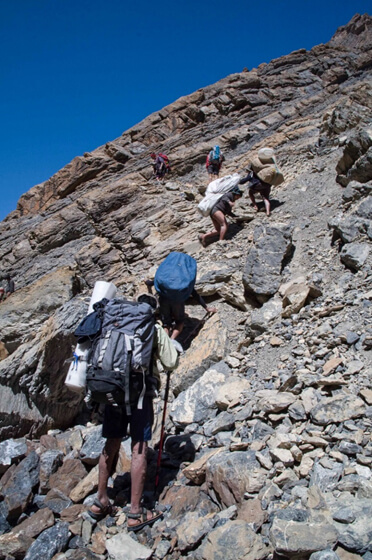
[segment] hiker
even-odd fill
[[[251,202],[251,204],[256,212],[259,210],[256,201],[255,194],[260,194],[264,202],[267,217],[270,216],[271,209],[270,200],[269,200],[271,189],[271,185],[261,180],[254,172],[255,171],[250,170],[247,176],[241,179],[239,182],[240,185],[250,182],[248,186],[248,192]]]
[[[174,340],[182,333],[184,327],[185,317],[185,301],[182,302],[178,301],[173,301],[159,294],[159,313],[161,322],[166,333]],[[202,297],[197,292],[194,287],[190,295],[209,313],[217,313],[217,308],[208,306]],[[154,285],[154,280],[149,280],[150,279],[144,281],[148,288],[150,294],[152,292],[152,288]]]
[[[226,214],[232,217],[236,217],[232,210],[236,201],[237,200],[242,197],[243,193],[236,185],[231,191],[223,195],[216,203],[211,210],[210,215],[215,229],[211,232],[199,235],[198,238],[203,247],[206,247],[208,240],[218,235],[220,241],[224,239],[228,229],[228,224],[226,218]]]
[[[147,510],[141,503],[147,471],[147,455],[148,443],[152,436],[152,425],[154,417],[152,400],[154,395],[153,388],[146,386],[146,394],[143,400],[143,408],[139,409],[136,405],[131,407],[131,414],[127,415],[126,406],[105,405],[104,416],[102,430],[102,436],[107,439],[99,460],[99,472],[97,496],[89,511],[90,516],[96,520],[101,520],[107,515],[114,516],[118,510],[109,500],[107,490],[108,480],[114,471],[119,452],[122,439],[127,435],[127,427],[130,426],[132,456],[131,463],[131,497],[130,510],[127,516],[127,531],[137,531],[161,518],[162,512]],[[174,346],[160,325],[155,323],[152,364],[151,368],[152,374],[151,380],[155,380],[156,372],[156,357],[160,360],[161,364],[167,371],[175,369],[178,364],[178,354]],[[156,297],[144,294],[137,299],[141,303],[148,303],[155,311],[157,306]]]
[[[206,166],[209,177],[209,182],[219,177],[219,173],[222,166],[222,163],[224,158],[222,154],[218,145],[215,145],[210,151],[207,156],[206,162]]]
[[[158,181],[162,181],[164,178],[165,174],[170,172],[169,160],[167,156],[164,154],[155,154],[154,152],[150,154],[150,156],[154,161],[153,165],[154,173]]]
[[[5,277],[5,278],[7,282],[5,289],[4,288],[0,288],[0,301],[2,301],[9,297],[15,290],[15,285],[14,281],[8,273]]]

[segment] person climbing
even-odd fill
[[[6,281],[7,281],[5,289],[4,288],[0,288],[0,301],[2,301],[9,297],[15,290],[15,285],[14,281],[8,273],[5,277]]]
[[[170,172],[169,157],[161,153],[157,154],[153,152],[149,156],[154,160],[153,167],[154,173],[158,181],[162,181],[166,174]]]
[[[236,217],[232,210],[236,201],[237,200],[242,197],[243,193],[236,185],[231,191],[223,195],[216,203],[211,210],[210,215],[212,221],[215,229],[211,232],[199,235],[198,238],[203,247],[206,247],[207,241],[214,237],[218,236],[220,241],[224,239],[228,229],[228,224],[226,218],[226,214],[232,217]]]
[[[215,145],[210,151],[207,156],[206,162],[206,166],[209,177],[209,182],[219,177],[219,174],[224,158],[222,154],[218,145]]]
[[[175,340],[183,331],[185,319],[185,304],[191,296],[209,313],[213,313],[218,312],[216,308],[208,306],[204,300],[195,289],[197,266],[196,260],[188,254],[180,252],[171,252],[158,267],[153,281],[149,279],[145,280],[149,293],[152,293],[152,288],[154,285],[159,298],[159,315],[167,334],[170,334],[172,340]]]
[[[238,184],[243,185],[249,182],[248,188],[248,192],[251,202],[251,204],[256,212],[260,211],[255,200],[255,194],[260,194],[264,202],[267,217],[270,216],[271,210],[270,199],[271,185],[259,179],[257,175],[250,169],[248,175],[240,180]]]
[[[152,437],[152,426],[154,417],[152,400],[154,395],[153,388],[146,385],[146,396],[144,397],[142,410],[135,405],[131,407],[131,414],[127,415],[126,406],[105,405],[102,429],[102,436],[107,439],[99,459],[98,493],[95,500],[88,512],[93,519],[100,520],[109,515],[114,516],[119,510],[110,502],[107,490],[108,480],[114,471],[122,440],[127,434],[127,427],[130,426],[132,456],[131,461],[131,498],[130,509],[127,515],[127,531],[137,531],[161,518],[163,513],[146,509],[142,504],[142,498],[147,471],[147,456],[148,442]],[[165,370],[170,371],[175,369],[178,364],[178,352],[168,336],[159,324],[155,324],[152,362],[151,369],[152,373],[151,380],[157,377],[156,364],[158,359]],[[155,314],[157,307],[157,301],[155,297],[148,294],[137,297],[137,302],[150,304]]]
[[[185,302],[176,302],[168,299],[161,295],[159,295],[159,315],[165,331],[169,335],[172,340],[176,339],[183,331],[185,319]],[[192,289],[191,295],[196,301],[200,305],[209,313],[213,314],[217,312],[216,308],[207,305],[203,298],[199,295],[195,289]],[[148,286],[149,293],[152,293],[152,288],[154,285],[154,280],[147,279],[144,283]]]

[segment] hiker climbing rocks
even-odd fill
[[[222,164],[224,158],[222,154],[218,145],[215,145],[210,151],[207,156],[206,162],[206,166],[209,177],[209,182],[219,177],[219,174]]]
[[[259,210],[255,198],[255,194],[260,194],[263,199],[267,216],[270,216],[271,209],[270,198],[271,186],[278,186],[284,182],[284,176],[277,164],[274,150],[269,147],[265,147],[258,150],[257,155],[252,158],[249,164],[248,175],[239,181],[239,185],[248,183],[248,192],[253,208],[257,211]]]
[[[189,297],[193,297],[208,313],[216,313],[217,309],[207,305],[203,298],[198,294],[194,287],[196,279],[196,260],[184,253],[172,252],[168,256],[161,264],[156,272],[154,280],[146,280],[145,282],[151,294],[153,285],[159,296],[159,315],[165,330],[174,341],[183,331],[185,319],[185,304]]]
[[[152,400],[154,395],[153,388],[150,382],[146,382],[146,393],[143,399],[142,408],[137,405],[131,405],[129,413],[125,404],[117,405],[106,404],[102,429],[102,436],[106,438],[106,442],[99,460],[99,475],[97,496],[89,511],[90,516],[99,521],[108,515],[114,516],[117,512],[117,508],[109,501],[107,490],[108,480],[113,473],[118,456],[122,439],[127,435],[128,424],[130,428],[132,456],[131,463],[131,498],[130,509],[127,515],[127,525],[128,531],[137,531],[161,518],[163,514],[159,511],[147,509],[141,504],[147,470],[147,456],[148,442],[152,437],[152,426],[154,417]],[[178,363],[178,354],[174,346],[160,325],[155,325],[153,343],[153,349],[164,368],[168,371],[175,369]],[[157,304],[156,298],[144,293],[145,299],[138,297],[138,303],[145,303],[155,311]],[[149,380],[154,380],[156,361],[153,353],[150,368],[152,374]]]
[[[154,162],[153,165],[154,173],[158,181],[162,181],[167,173],[170,173],[169,157],[161,153],[157,154],[153,152],[150,155]]]
[[[9,297],[15,290],[15,285],[14,281],[8,273],[5,277],[6,281],[7,281],[5,289],[4,288],[0,288],[0,301],[2,301]]]
[[[206,247],[208,241],[212,238],[218,236],[219,240],[223,240],[228,230],[228,224],[226,218],[226,214],[232,217],[236,217],[232,210],[236,201],[237,200],[242,197],[243,192],[236,185],[232,190],[221,197],[219,199],[213,207],[210,213],[211,218],[215,229],[208,233],[199,235],[198,238],[203,247]]]
[[[270,200],[271,185],[260,180],[254,172],[250,171],[247,176],[240,180],[239,184],[243,185],[249,182],[248,188],[248,192],[253,208],[257,213],[259,209],[256,203],[255,194],[260,194],[263,200],[265,205],[266,215],[270,216],[271,209]]]

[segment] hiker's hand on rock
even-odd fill
[[[206,310],[209,313],[215,313],[217,312],[217,308],[208,306],[207,305]]]

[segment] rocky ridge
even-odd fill
[[[298,51],[247,72],[235,74],[180,100],[152,115],[114,141],[75,160],[42,185],[33,188],[21,198],[16,211],[0,224],[1,271],[15,272],[18,291],[1,305],[0,442],[0,558],[190,558],[198,560],[222,557],[253,559],[280,557],[317,560],[372,558],[372,536],[369,520],[372,514],[371,271],[371,85],[370,81],[371,17],[356,15],[347,26],[340,28],[328,44]],[[218,313],[201,324],[197,336],[194,330],[203,315],[200,308],[190,306],[184,337],[186,351],[174,376],[161,481],[164,519],[132,538],[124,527],[129,485],[126,475],[130,451],[125,441],[111,491],[125,512],[95,525],[84,513],[97,487],[97,463],[102,444],[99,425],[86,424],[79,397],[67,391],[63,384],[74,339],[71,332],[85,312],[93,282],[103,278],[116,282],[122,295],[132,296],[143,289],[142,279],[172,250],[182,250],[198,258],[198,291],[218,307]],[[273,191],[273,215],[269,218],[251,211],[245,196],[238,205],[239,218],[230,228],[229,239],[203,249],[197,242],[197,232],[209,227],[209,219],[201,219],[195,207],[206,185],[204,162],[209,146],[218,142],[226,157],[225,173],[243,169],[259,147],[273,146],[287,182]],[[147,157],[152,148],[169,153],[174,171],[165,185],[153,184]],[[147,496],[151,498],[155,455],[151,455]],[[154,447],[158,441],[159,427],[153,437]]]

